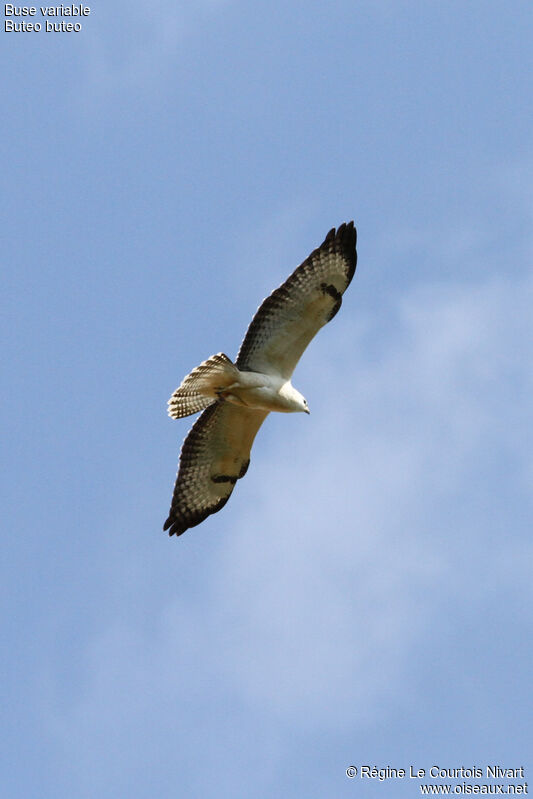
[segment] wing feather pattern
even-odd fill
[[[255,437],[268,412],[250,409],[220,401],[204,410],[191,429],[183,443],[170,511],[163,529],[179,536],[189,528],[197,525],[210,515],[220,510],[228,501],[237,480],[244,476],[248,468],[251,448]]]
[[[331,320],[339,310],[342,302],[342,295],[352,280],[356,266],[356,229],[351,222],[330,230],[321,246],[314,250],[283,284],[264,300],[255,315],[242,342],[236,362],[237,367],[243,371],[256,371],[289,379],[306,347],[321,327]]]
[[[290,378],[302,354],[319,329],[334,317],[342,304],[342,295],[352,280],[356,266],[356,229],[351,221],[329,231],[321,246],[314,250],[283,284],[264,300],[254,317],[243,340],[236,362],[237,368],[242,371],[250,371]],[[178,536],[219,510],[226,504],[238,479],[244,476],[248,468],[253,441],[268,412],[249,408],[216,399],[198,418],[183,443],[170,511],[164,529]],[[206,406],[196,398],[200,393],[198,380],[205,377],[203,372],[207,363],[225,356],[214,356],[191,373],[171,399],[172,415],[183,415],[172,404],[180,390],[185,397],[187,414]]]

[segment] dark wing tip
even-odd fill
[[[163,527],[164,532],[168,529],[170,536],[174,535],[179,536],[189,529],[198,525],[205,520],[208,516],[217,512],[223,508],[229,499],[233,489],[233,484],[230,493],[211,506],[200,510],[192,510],[188,512],[182,513],[178,511],[173,514],[172,509]]]
[[[348,271],[347,276],[349,285],[355,272],[357,261],[357,254],[356,250],[357,238],[357,231],[353,221],[341,224],[335,231],[334,227],[327,235],[323,246],[327,244],[333,251],[341,253],[345,257],[348,267]]]
[[[332,228],[327,234],[324,243],[331,240],[336,239],[342,239],[346,237],[350,240],[353,239],[353,243],[355,244],[356,236],[356,229],[354,225],[354,221],[341,223],[336,230],[336,227]]]
[[[174,535],[178,536],[184,533],[188,526],[179,525],[178,521],[171,516],[169,516],[165,522],[163,529],[164,531],[168,530],[169,537],[170,536]]]
[[[325,241],[334,241],[337,246],[338,246],[347,253],[351,253],[355,250],[357,239],[357,232],[353,221],[341,224],[335,231],[334,227],[328,234]]]

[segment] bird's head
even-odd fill
[[[310,413],[307,401],[303,395],[293,387],[291,383],[287,382],[283,387],[280,393],[283,395],[288,408],[292,412],[304,412],[308,414]]]
[[[301,405],[299,409],[300,410],[305,413],[310,414],[310,410],[308,406],[307,400],[301,395],[300,394],[301,401]]]

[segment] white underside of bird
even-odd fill
[[[290,413],[295,412],[310,412],[306,401],[302,394],[292,386],[292,382],[278,375],[239,370],[224,353],[218,353],[205,361],[193,370],[183,381],[173,394],[168,403],[168,411],[170,418],[180,418],[191,413],[192,408],[197,409],[199,402],[203,408],[219,400],[224,400],[235,405],[261,411]]]

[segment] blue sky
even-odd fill
[[[244,2],[237,0],[111,2],[94,5],[79,34],[1,34],[2,128],[4,442],[4,717],[2,783],[11,799],[145,799],[173,797],[415,797],[419,792],[410,780],[391,783],[346,779],[349,764],[399,767],[523,766],[532,778],[531,393],[533,207],[531,97],[533,13],[530,2]],[[257,304],[319,243],[330,228],[353,217],[359,232],[359,266],[340,313],[310,346],[293,377],[313,413],[269,416],[254,445],[250,470],[223,511],[177,540],[163,533],[181,443],[190,425],[166,418],[165,402],[186,372],[216,351],[234,357]]]

